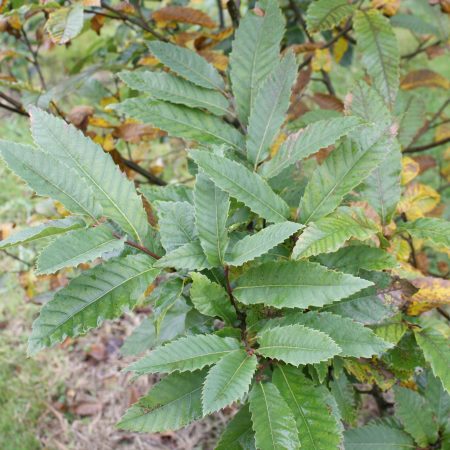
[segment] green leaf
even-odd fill
[[[398,224],[398,231],[407,231],[413,238],[422,239],[437,247],[450,248],[450,222],[444,219],[429,217],[423,217],[411,222],[402,223]]]
[[[309,125],[305,128],[289,136],[287,140],[284,142],[275,156],[261,166],[260,172],[262,176],[268,179],[280,174],[283,170],[293,165],[298,161],[307,157],[323,148],[327,147],[333,144],[340,138],[361,124],[361,121],[355,117],[339,117],[326,120],[320,120]]]
[[[225,252],[228,245],[228,236],[226,226],[230,206],[229,195],[217,187],[206,175],[199,173],[197,176],[194,193],[195,205],[195,219],[201,245],[210,264],[217,267],[223,265],[224,261]]]
[[[316,387],[313,382],[306,378],[299,369],[289,366],[277,365],[274,371],[272,380],[294,414],[297,426],[301,448],[303,450],[333,449],[338,448],[342,438],[336,419],[330,409],[327,398],[322,389]]]
[[[133,330],[132,334],[125,338],[123,345],[120,349],[120,353],[125,356],[133,356],[138,355],[149,349],[153,347],[157,341],[156,336],[156,332],[155,327],[152,320],[147,317],[142,321],[140,325]]]
[[[151,204],[156,201],[187,202],[193,204],[193,190],[190,186],[182,185],[171,184],[166,186],[158,186],[154,185],[142,186],[138,189]]]
[[[335,253],[319,256],[318,260],[322,264],[340,271],[348,273],[357,274],[360,270],[373,271],[378,271],[395,268],[398,264],[394,256],[382,249],[365,245],[352,245],[347,247],[342,248]]]
[[[361,240],[365,240],[375,234],[378,230],[376,223],[366,217],[364,212],[360,209],[343,207],[328,216],[320,219],[316,223],[311,223],[303,231],[299,237],[293,250],[292,258],[303,258],[324,253],[329,253],[338,249],[342,246],[351,238],[355,238]]]
[[[361,195],[375,210],[378,214],[383,225],[387,225],[391,221],[394,214],[401,195],[400,174],[401,176],[401,153],[397,142],[395,141],[394,145],[387,155],[385,160],[366,178],[361,190]]]
[[[194,371],[215,363],[230,352],[239,348],[239,342],[232,338],[223,338],[212,334],[207,335],[195,335],[183,337],[159,347],[154,350],[147,356],[128,367],[127,370],[141,374],[163,372],[170,373],[176,371],[184,372],[187,371]]]
[[[377,9],[372,9],[368,10],[359,10],[355,12],[353,24],[355,31],[357,43],[357,47],[362,54],[362,61],[375,86],[385,100],[387,104],[393,105],[395,101],[399,84],[399,52],[396,37],[390,24],[388,19]]]
[[[76,4],[71,7],[57,9],[50,14],[46,23],[45,27],[51,37],[52,41],[60,45],[66,44],[78,35],[82,31],[84,22],[83,7],[81,4]]]
[[[194,209],[192,205],[186,202],[169,202],[160,201],[155,202],[158,218],[159,230],[163,247],[168,252],[175,250],[180,247],[193,241],[197,238],[197,231],[195,226],[194,213]]]
[[[305,261],[286,261],[282,262],[268,262],[258,266],[250,268],[246,273],[237,279],[236,286],[233,292],[236,298],[244,304],[263,304],[277,308],[307,308],[311,306],[321,306],[339,300],[373,284],[372,282],[345,274],[329,270],[317,264]]]
[[[141,71],[129,72],[119,72],[119,76],[130,88],[150,94],[154,99],[166,101],[183,105],[194,108],[203,108],[216,115],[222,116],[228,114],[228,101],[219,93],[209,89],[205,89],[173,75],[162,72]]]
[[[424,124],[426,107],[424,100],[416,96],[411,96],[406,98],[403,112],[400,119],[398,137],[399,142],[403,148],[407,147],[413,142],[415,137]],[[399,96],[400,99],[404,97]]]
[[[208,316],[215,317],[217,316],[232,324],[236,321],[236,313],[224,288],[218,284],[209,280],[206,276],[200,273],[192,272],[190,275],[193,281],[190,291],[191,300],[197,310],[203,314]]]
[[[144,255],[130,255],[124,258],[117,258],[87,271],[71,281],[68,286],[57,292],[52,300],[43,306],[39,316],[33,324],[33,329],[29,341],[28,354],[34,354],[43,348],[61,342],[67,337],[75,337],[97,327],[105,320],[120,317],[126,307],[131,309],[160,271],[151,267],[152,259]]]
[[[261,450],[297,450],[300,446],[294,415],[292,411],[275,386],[271,383],[258,383],[254,385],[250,394],[250,407],[257,448]]]
[[[276,0],[268,0],[263,3],[264,15],[258,15],[253,11],[249,11],[241,21],[235,35],[230,56],[230,77],[235,98],[238,115],[242,122],[246,124],[258,91],[262,84],[278,61],[281,41],[284,33],[284,18]]]
[[[370,424],[362,427],[346,430],[344,434],[344,446],[346,450],[360,450],[363,448],[366,450],[385,450],[388,448],[394,448],[398,450],[403,450],[414,449],[416,448],[411,437],[403,431],[384,424]]]
[[[440,380],[434,376],[432,372],[428,370],[427,379],[427,383],[424,395],[427,401],[436,417],[436,419],[441,427],[445,427],[447,425],[450,414],[450,396],[444,389]]]
[[[270,148],[275,138],[279,132],[289,106],[291,89],[297,75],[297,65],[295,57],[293,53],[289,52],[275,68],[262,85],[255,98],[254,104],[251,109],[249,120],[247,139],[246,146],[248,160],[253,163],[255,171],[261,162],[268,157]]]
[[[77,217],[67,217],[67,218],[49,221],[45,223],[32,227],[21,230],[8,237],[7,239],[0,241],[0,249],[6,249],[18,245],[22,245],[31,242],[35,242],[48,237],[60,235],[69,231],[85,227],[86,225],[82,219]]]
[[[74,231],[59,237],[42,250],[38,257],[36,266],[38,274],[49,274],[54,273],[64,267],[75,267],[82,263],[86,263],[100,257],[106,253],[117,252],[123,249],[125,240],[114,237],[113,232],[108,224],[103,224],[96,227]]]
[[[442,334],[439,330],[432,328],[424,328],[420,332],[415,330],[415,336],[417,343],[422,350],[426,361],[429,363],[435,376],[441,380],[446,391],[450,393],[450,372],[448,369],[450,366],[450,346],[448,338]]]
[[[271,225],[252,235],[248,235],[234,244],[226,258],[227,264],[234,266],[239,266],[264,254],[274,247],[283,242],[302,227],[301,225],[293,222],[287,221]]]
[[[133,182],[127,179],[115,164],[110,156],[104,152],[102,148],[91,140],[84,136],[82,132],[64,121],[36,108],[30,108],[33,137],[37,145],[57,159],[61,159],[77,173],[75,180],[79,185],[83,178],[91,188],[94,194],[94,198],[102,205],[104,215],[114,221],[128,234],[139,241],[143,241],[148,231],[147,215],[143,207],[142,202],[135,189]]]
[[[155,262],[154,267],[160,267],[169,268],[173,267],[179,269],[196,270],[200,270],[211,267],[208,262],[199,241],[197,240],[183,245],[165,255],[157,261]]]
[[[285,221],[289,217],[290,213],[288,205],[277,195],[272,190],[265,180],[242,165],[232,160],[203,151],[191,150],[190,154],[193,159],[216,185],[247,206],[254,212],[271,222],[279,223]]]
[[[265,329],[258,337],[258,341],[260,345],[256,352],[261,355],[268,358],[280,360],[292,365],[297,366],[301,364],[311,364],[325,361],[334,356],[341,353],[341,348],[326,334],[316,330],[297,324]]]
[[[424,398],[418,393],[406,388],[399,386],[394,386],[395,400],[395,414],[402,422],[405,430],[411,435],[420,447],[427,447],[428,444],[432,444],[436,442],[438,438],[438,423],[434,420],[432,411],[427,404]]]
[[[362,131],[354,142],[346,142],[331,152],[323,164],[314,171],[306,188],[300,203],[300,221],[306,224],[311,221],[316,221],[330,213],[341,203],[343,197],[363,181],[383,160],[387,155],[386,147],[391,138],[376,128],[366,128]]]
[[[337,25],[344,19],[353,13],[355,7],[346,0],[318,0],[312,2],[307,10],[306,21],[309,32],[314,32],[326,30],[334,28]]]
[[[215,365],[210,369],[206,378],[202,394],[203,415],[206,415],[219,410],[240,399],[248,392],[253,376],[257,368],[257,359],[255,355],[249,356],[244,349],[238,349],[226,355]]]
[[[83,179],[79,179],[76,172],[55,158],[41,150],[30,146],[0,140],[0,154],[10,169],[25,181],[38,195],[50,197],[62,203],[66,208],[74,213],[86,215],[96,219],[102,215],[102,208],[95,200],[92,189]]]
[[[352,424],[356,421],[357,415],[357,408],[355,396],[355,392],[344,371],[337,376],[330,382],[330,390],[338,406],[342,419],[348,424]]]
[[[168,375],[155,385],[146,396],[142,397],[139,401],[128,410],[117,425],[121,429],[131,431],[151,433],[176,430],[185,426],[202,417],[201,391],[206,375],[205,371],[198,371],[191,373],[177,373]]]
[[[166,131],[172,136],[194,140],[206,144],[226,144],[237,149],[243,149],[243,137],[240,132],[219,118],[197,109],[193,109],[186,106],[157,101],[151,101],[145,98],[135,98],[126,100],[122,103],[111,106],[116,112],[124,114],[130,117]]]
[[[168,43],[154,41],[147,44],[155,57],[170,69],[187,80],[203,88],[211,89],[224,90],[224,85],[223,80],[215,68],[202,57],[192,50]]]
[[[228,423],[220,438],[215,450],[255,450],[254,433],[252,427],[251,417],[248,404],[245,404]]]
[[[295,314],[290,316],[286,316],[286,320],[282,320],[282,324],[300,324],[305,326],[322,332],[326,334],[342,349],[341,356],[356,357],[364,357],[368,358],[374,355],[378,355],[384,352],[393,346],[391,344],[378,337],[373,331],[354,321],[348,318],[344,318],[334,314],[326,312],[314,312]]]

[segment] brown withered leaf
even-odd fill
[[[81,416],[93,416],[101,412],[102,408],[102,403],[85,402],[77,405],[74,410],[75,414]]]
[[[86,131],[89,121],[89,117],[93,116],[95,110],[92,106],[86,105],[75,106],[68,114],[67,119],[76,127],[83,131]]]
[[[90,24],[92,30],[98,35],[100,35],[100,31],[103,26],[105,22],[106,18],[105,16],[99,14],[95,14],[92,18]]]
[[[226,70],[228,66],[228,57],[222,53],[215,51],[205,50],[204,50],[197,52],[203,57],[217,69],[220,71],[226,71]]]
[[[335,96],[328,94],[320,93],[316,93],[312,96],[312,100],[322,109],[335,110],[340,112],[344,110],[344,105],[342,101]]]
[[[224,29],[217,32],[204,32],[194,40],[194,45],[197,50],[204,50],[212,48],[218,44],[232,35],[234,30],[232,26]]]
[[[92,6],[95,7],[101,7],[101,0],[83,0],[83,2],[82,2],[84,7]]]
[[[130,122],[125,122],[119,126],[114,129],[113,134],[114,137],[122,139],[127,142],[132,143],[138,143],[143,140],[153,139],[163,134],[161,131],[148,125],[138,123]]]
[[[446,78],[438,73],[428,69],[421,69],[419,70],[411,71],[402,79],[401,84],[401,88],[405,90],[409,90],[421,87],[434,87],[446,89],[450,89],[450,81]]]
[[[411,298],[406,312],[410,315],[415,316],[419,315],[434,308],[450,304],[450,280],[433,277],[425,277],[411,280],[411,282],[418,290]]]
[[[437,165],[436,161],[434,157],[430,155],[419,155],[412,158],[419,164],[419,174],[421,174],[428,170],[437,166]]]
[[[168,24],[173,23],[184,23],[202,26],[208,28],[216,28],[217,25],[215,21],[205,13],[199,10],[187,7],[177,6],[166,6],[152,13],[152,19],[156,22],[158,26],[164,27]]]

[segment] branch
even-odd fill
[[[157,177],[140,166],[134,162],[128,159],[122,158],[122,159],[124,163],[127,167],[143,176],[147,179],[152,183],[160,186],[164,186],[168,184],[163,180]]]
[[[234,0],[228,0],[226,6],[232,21],[233,26],[235,29],[238,28],[240,20],[240,13],[239,9]]]
[[[137,249],[143,252],[157,260],[162,258],[150,250],[146,247],[135,242],[130,240],[126,240],[123,242],[127,245]],[[122,237],[120,234],[113,232],[113,236],[118,239],[122,239]]]
[[[216,0],[217,4],[219,19],[219,23],[220,29],[224,29],[225,25],[224,15],[223,13],[221,0]]]
[[[416,153],[428,150],[450,142],[450,136],[447,137],[442,139],[425,145],[413,147],[409,147],[404,150],[403,149],[403,153]]]
[[[32,46],[29,40],[24,28],[22,26],[21,30],[24,40],[24,41],[32,56],[32,60],[31,61],[37,72],[40,80],[41,85],[43,90],[47,90],[46,85],[46,84],[38,59],[38,50],[33,50]]]

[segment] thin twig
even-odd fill
[[[219,25],[220,29],[224,29],[225,25],[224,15],[223,13],[222,4],[221,0],[216,0],[218,11],[219,21]]]
[[[155,259],[159,259],[162,258],[150,250],[146,247],[135,242],[130,240],[126,240],[123,242],[127,245],[137,249],[147,254]],[[118,239],[122,239],[123,238],[120,234],[113,232],[113,236]]]
[[[32,56],[32,63],[34,66],[38,74],[42,88],[43,90],[47,90],[46,85],[46,84],[38,59],[38,50],[34,50],[29,40],[24,28],[22,26],[21,30],[24,40],[24,41]]]
[[[442,139],[431,143],[420,146],[413,147],[409,147],[404,150],[403,149],[403,153],[416,153],[428,150],[450,142],[450,136],[447,137]]]
[[[32,267],[32,264],[26,261],[15,255],[10,253],[6,250],[2,250],[4,249],[0,250],[5,253],[5,254],[13,259],[17,260],[19,262],[24,264],[28,267]]]
[[[232,21],[233,26],[235,29],[238,28],[240,20],[240,13],[239,9],[234,0],[228,0],[226,6]]]
[[[147,179],[152,183],[161,186],[165,186],[167,183],[163,180],[144,169],[136,163],[135,162],[128,159],[122,158],[122,159],[124,163],[127,167],[143,176]]]

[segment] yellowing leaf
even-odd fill
[[[316,49],[311,63],[312,70],[316,72],[323,70],[326,72],[330,72],[331,70],[332,58],[329,49]]]
[[[372,0],[372,7],[381,9],[384,14],[388,16],[392,16],[396,14],[400,6],[400,0]]]
[[[347,371],[351,374],[361,383],[365,383],[376,384],[381,390],[385,391],[391,388],[396,382],[395,378],[387,379],[375,366],[375,362],[369,361],[358,360],[349,358],[344,359],[344,366]]]
[[[138,65],[145,66],[155,66],[159,64],[159,60],[153,56],[149,55],[147,56],[141,57],[138,62]]]
[[[100,105],[105,109],[108,105],[116,103],[118,103],[118,99],[117,98],[113,96],[108,96],[110,97],[105,97],[100,100]]]
[[[179,6],[168,6],[153,12],[152,17],[158,26],[162,27],[172,23],[184,23],[198,25],[209,28],[214,28],[217,26],[214,20],[213,20],[204,12],[192,8]]]
[[[115,147],[114,140],[112,134],[108,133],[104,138],[102,145],[103,149],[108,152],[112,151]]]
[[[336,42],[333,47],[333,52],[335,60],[338,64],[346,52],[348,48],[348,41],[344,37],[340,37]]]
[[[435,136],[435,140],[438,141],[445,139],[449,137],[450,137],[450,123],[446,122],[436,127]],[[447,154],[448,150],[447,149],[446,154],[448,156]],[[447,156],[446,159],[448,159]]]
[[[401,82],[401,88],[405,90],[409,90],[422,87],[434,87],[446,89],[448,90],[450,87],[450,81],[443,76],[431,70],[427,69],[422,69],[410,72],[405,76]]]
[[[401,183],[404,185],[408,184],[411,181],[419,174],[420,170],[420,166],[413,158],[406,156],[402,158],[402,162]]]
[[[85,7],[92,6],[97,7],[101,7],[101,0],[83,0],[83,6]]]
[[[228,57],[225,55],[221,53],[213,51],[209,51],[205,50],[206,51],[201,51],[198,53],[202,56],[209,62],[217,69],[221,71],[226,71],[226,70],[228,66]]]
[[[411,281],[411,283],[420,290],[412,296],[408,307],[407,312],[409,315],[416,316],[431,309],[450,304],[450,281],[445,279],[430,277],[423,277]]]
[[[403,196],[398,205],[397,209],[399,213],[405,213],[408,220],[414,220],[418,218],[423,217],[437,206],[440,201],[440,194],[432,188],[430,186],[418,183],[414,183],[407,186]]]
[[[270,149],[270,154],[272,158],[276,155],[282,143],[287,139],[287,135],[284,133],[280,133],[273,144],[272,145]]]
[[[95,116],[91,116],[93,117],[89,117],[88,121],[89,125],[100,128],[112,128],[115,126],[109,122],[105,119],[101,117]]]
[[[11,27],[16,30],[20,30],[22,26],[22,25],[19,14],[15,12],[15,13],[8,17],[8,22]]]
[[[410,256],[410,248],[406,240],[398,236],[394,236],[390,242],[389,252],[395,256],[398,261],[407,262]]]

